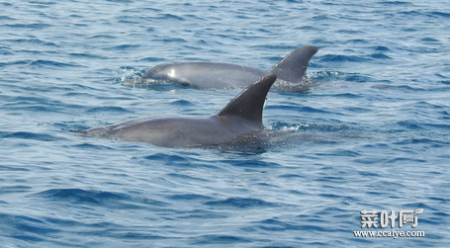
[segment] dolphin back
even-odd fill
[[[257,124],[263,127],[262,120],[262,114],[267,94],[273,84],[277,78],[275,75],[269,75],[263,77],[249,86],[237,96],[222,109],[217,115],[220,116],[236,116],[252,122]]]
[[[298,48],[293,51],[284,57],[284,58],[271,68],[271,73],[275,74],[279,79],[286,81],[295,83],[301,81],[306,71],[308,62],[312,57],[318,50],[318,48],[314,46],[305,46]]]

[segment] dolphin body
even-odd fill
[[[148,70],[143,76],[143,81],[159,80],[173,82],[185,86],[202,89],[237,88],[244,88],[251,84],[263,76],[271,74],[276,75],[278,79],[272,88],[276,91],[282,92],[303,91],[308,88],[308,85],[301,84],[306,72],[308,62],[319,49],[314,46],[303,46],[292,51],[270,69],[264,69],[241,65],[226,63],[204,62],[181,62],[160,64]]]
[[[215,146],[223,144],[236,143],[240,144],[248,139],[253,139],[264,130],[264,126],[262,122],[262,113],[267,94],[277,77],[273,75],[269,75],[263,77],[249,86],[224,107],[218,114],[207,117],[175,116],[157,116],[141,118],[127,121],[105,127],[97,127],[81,132],[87,135],[114,138],[135,142],[144,142],[159,146],[168,147],[200,147]]]

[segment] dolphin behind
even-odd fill
[[[127,121],[105,127],[99,127],[80,132],[88,135],[95,136],[117,138],[123,140],[137,142],[144,142],[159,146],[168,147],[197,147],[212,146],[231,143],[236,141],[240,142],[247,137],[255,137],[260,132],[264,130],[264,126],[262,122],[262,114],[266,96],[270,88],[277,78],[273,75],[269,75],[263,77],[249,86],[224,107],[219,113],[213,116],[205,117],[177,116],[157,116],[141,118]]]
[[[306,72],[308,62],[319,49],[314,46],[306,46],[295,49],[270,69],[264,69],[248,66],[226,63],[204,62],[180,62],[159,64],[147,71],[143,76],[143,80],[148,82],[157,80],[173,82],[182,85],[202,89],[235,88],[244,88],[264,76],[271,74],[276,75],[278,79],[273,88],[276,91],[302,91],[309,86],[301,84]]]
[[[316,52],[317,54],[318,48],[314,46],[305,46],[296,49],[291,52],[275,65],[270,69],[271,73],[275,75],[280,79],[288,82],[297,83],[302,80],[306,72],[307,66],[309,61]]]

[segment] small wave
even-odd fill
[[[16,20],[16,19],[6,16],[0,16],[0,21],[7,21]]]
[[[83,144],[74,145],[71,147],[77,148],[91,150],[113,150],[112,148],[105,146],[99,145],[95,145],[87,143],[81,143]]]
[[[86,113],[91,114],[95,114],[104,112],[111,113],[129,113],[131,112],[121,107],[113,106],[103,106],[101,107],[95,107],[90,109],[86,111]]]
[[[431,12],[431,15],[438,16],[446,18],[450,18],[450,13],[438,12]]]
[[[424,124],[422,125],[427,126],[429,127],[441,129],[446,130],[450,130],[450,124]],[[444,114],[448,116],[450,114],[446,113]],[[448,117],[447,118],[448,120]]]
[[[232,163],[233,166],[241,167],[258,168],[266,168],[270,167],[274,168],[276,167],[280,167],[280,164],[279,164],[272,162],[268,162],[257,160],[253,160],[255,161],[240,161]]]
[[[331,20],[330,16],[326,15],[317,15],[311,18],[313,21],[314,22],[327,21]],[[331,4],[333,3],[328,3]]]
[[[278,205],[277,204],[257,199],[251,198],[228,198],[228,199],[220,201],[209,201],[203,204],[210,206],[220,207],[233,208],[249,209],[256,208],[275,207]]]
[[[346,41],[343,43],[348,44],[367,44],[370,42],[364,39],[351,39]]]
[[[275,91],[280,92],[297,92],[297,93],[309,91],[311,88],[318,85],[318,83],[308,79],[307,77],[304,77],[302,81],[299,83],[294,83],[278,79],[273,85],[272,87]]]
[[[421,126],[421,125],[413,121],[400,121],[396,123],[396,124],[409,129],[416,130],[420,130],[424,128],[422,127]]]
[[[283,44],[277,45],[272,45],[268,44],[266,45],[255,45],[250,48],[254,48],[262,49],[273,50],[281,50],[290,51],[295,49],[299,47],[292,45],[281,45]],[[283,58],[284,57],[280,57],[276,59],[279,60]]]
[[[372,58],[377,59],[392,59],[392,58],[382,53],[375,53],[371,55]]]
[[[0,55],[14,55],[13,50],[11,48],[4,46],[6,47],[0,47]],[[4,63],[0,63],[0,67],[2,64]]]
[[[421,41],[428,42],[432,43],[439,42],[439,40],[433,38],[427,37],[423,38],[422,37]]]
[[[371,81],[371,78],[367,76],[361,75],[357,73],[348,73],[336,71],[319,71],[321,72],[316,72],[308,74],[309,78],[314,81],[335,81],[340,80],[350,82],[354,82],[361,83]]]
[[[250,239],[245,238],[236,236],[224,235],[201,235],[203,236],[196,237],[194,242],[192,243],[197,245],[212,244],[228,244],[228,245],[236,243],[249,243],[253,241]]]
[[[6,186],[4,187],[0,187],[0,195],[2,194],[19,193],[29,192],[32,188],[33,187],[25,186]]]
[[[137,60],[140,62],[159,62],[166,61],[166,59],[165,58],[157,57],[147,57]]]
[[[190,102],[185,100],[175,100],[171,102],[170,101],[170,105],[177,106],[190,106],[194,105]]]
[[[108,59],[108,57],[86,53],[70,53],[69,55],[72,57],[76,58],[80,58],[95,59]]]
[[[38,59],[40,60],[36,60],[30,63],[30,66],[37,66],[42,67],[46,66],[57,67],[82,67],[81,65],[74,63],[65,63],[49,60],[42,60]]]
[[[384,2],[380,2],[380,4],[391,5],[411,5],[413,4],[409,2],[397,1],[382,1]]]
[[[321,113],[325,114],[326,113],[331,113],[327,111],[321,109],[304,106],[295,106],[281,105],[277,105],[275,106],[267,106],[266,108],[267,110],[278,109],[293,111],[307,113]]]
[[[0,171],[23,171],[21,172],[31,171],[28,169],[22,168],[15,166],[4,166],[0,165]]]
[[[0,214],[0,225],[4,220],[10,223],[14,223],[15,235],[11,235],[15,238],[33,243],[36,242],[43,242],[42,235],[49,237],[55,235],[56,233],[60,233],[60,230],[51,228],[48,227],[47,223],[40,219],[24,215]],[[16,247],[15,245],[10,247]],[[35,236],[37,235],[42,237]]]
[[[8,62],[4,63],[0,63],[0,67],[12,66],[17,65],[26,65],[32,63],[32,61],[30,60],[19,60],[17,61]]]
[[[176,195],[172,195],[166,196],[166,198],[177,201],[200,201],[211,200],[212,198],[207,196],[195,194],[174,194]]]
[[[372,48],[374,49],[374,50],[382,52],[387,52],[391,50],[387,47],[383,46],[376,46]]]
[[[434,146],[432,147],[444,147],[450,144],[449,143],[448,141],[441,141],[433,139],[427,138],[408,138],[396,142],[392,144],[400,145],[411,144],[429,144]]]
[[[39,23],[36,23],[32,24],[12,24],[4,25],[11,28],[20,28],[37,29],[42,29],[50,27],[52,27],[52,25],[48,24]]]
[[[105,40],[103,39],[109,40],[118,38],[116,36],[108,35],[95,35],[93,36],[87,37],[87,39],[96,39]]]
[[[59,138],[46,134],[40,134],[28,132],[0,132],[0,138],[4,138],[4,139],[8,138],[25,139],[29,139],[43,141],[54,141],[61,140],[61,138]]]
[[[163,160],[168,162],[169,163],[179,162],[184,163],[186,162],[186,158],[182,157],[184,156],[179,156],[170,154],[162,153],[155,153],[157,154],[150,155],[145,157],[145,159],[150,160],[161,161]]]
[[[150,90],[159,91],[173,91],[179,89],[185,89],[186,87],[180,84],[167,80],[144,79],[142,77],[143,73],[139,72],[138,73],[129,75],[121,81],[125,84],[123,85],[128,85],[137,88],[142,88]]]
[[[258,228],[267,231],[277,231],[298,230],[306,230],[310,231],[313,230],[322,232],[326,231],[330,232],[334,231],[330,229],[326,229],[319,226],[313,225],[296,225],[274,219],[268,219],[266,220],[260,221],[256,223]]]
[[[341,30],[335,31],[339,33],[350,34],[364,34],[364,32],[363,31],[359,31],[348,29],[345,29]]]
[[[162,164],[166,166],[171,166],[180,167],[187,168],[185,167],[193,168],[198,166],[215,167],[210,165],[212,164],[205,162],[204,164],[202,160],[203,159],[197,159],[193,158],[190,156],[182,156],[170,153],[154,153],[156,154],[149,155],[144,157],[143,159],[152,163],[158,163]]]
[[[124,50],[135,49],[139,48],[142,45],[137,45],[123,44],[125,45],[121,45],[113,47],[112,49],[120,50]]]
[[[329,54],[321,57],[320,61],[323,62],[367,62],[371,60],[360,56],[339,55],[332,54]]]
[[[162,42],[161,41],[165,43],[186,43],[187,41],[185,39],[181,38],[162,38],[164,39],[159,38],[157,39],[152,40],[154,41],[158,41]]]
[[[27,39],[24,38],[20,39],[12,39],[4,40],[4,42],[9,42],[18,44],[22,44],[41,45],[54,47],[58,47],[59,46],[52,42],[41,41],[43,40],[37,39]]]
[[[167,207],[169,203],[151,199],[139,197],[132,197],[127,194],[114,192],[90,190],[72,188],[70,189],[52,189],[30,195],[33,197],[42,197],[54,201],[68,202],[71,204],[76,204],[100,206],[116,209],[140,209],[151,206],[155,207]]]
[[[274,131],[294,132],[297,131],[309,131],[314,130],[324,132],[332,132],[348,130],[352,130],[352,128],[348,126],[344,125],[340,125],[336,126],[337,125],[316,124],[296,124],[294,125],[288,124],[284,122],[277,122],[272,124],[271,124],[269,128]]]
[[[108,81],[112,81],[116,83],[122,83],[126,85],[139,86],[145,83],[145,79],[144,81],[143,78],[144,72],[135,68],[131,67],[122,67],[118,70],[113,72],[116,74],[120,75],[120,78],[115,78]]]
[[[47,190],[33,195],[38,196],[53,200],[58,200],[69,201],[76,204],[85,204],[104,205],[103,202],[110,200],[126,200],[130,198],[127,195],[123,194],[107,192],[97,191],[90,191],[79,189],[50,189],[52,190]]]
[[[204,183],[209,182],[209,180],[198,177],[189,176],[184,174],[172,173],[166,175],[173,177],[177,179],[177,181],[184,180],[193,181],[206,182]]]
[[[426,163],[427,161],[428,160],[419,159],[415,159],[403,157],[400,157],[392,159],[386,161],[387,164],[393,164],[398,163],[402,164],[411,163]]]

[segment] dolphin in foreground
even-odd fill
[[[88,135],[102,137],[117,138],[123,140],[135,142],[146,142],[157,146],[170,147],[201,147],[216,146],[224,144],[244,142],[248,139],[255,139],[264,129],[262,118],[263,109],[268,91],[276,80],[276,76],[272,75],[268,75],[263,77],[249,86],[238,95],[230,102],[216,115],[204,117],[192,116],[155,116],[136,119],[123,122],[105,127],[97,127],[81,132]]]
[[[271,74],[276,75],[278,79],[273,88],[274,91],[283,92],[290,92],[303,91],[310,86],[306,83],[302,84],[309,61],[318,50],[316,46],[303,46],[292,51],[270,69],[264,69],[241,65],[226,63],[204,62],[181,62],[160,64],[148,70],[143,76],[142,82],[161,81],[170,81],[185,86],[202,89],[239,88],[245,88],[263,76]],[[129,84],[135,84],[136,82],[126,83]]]

